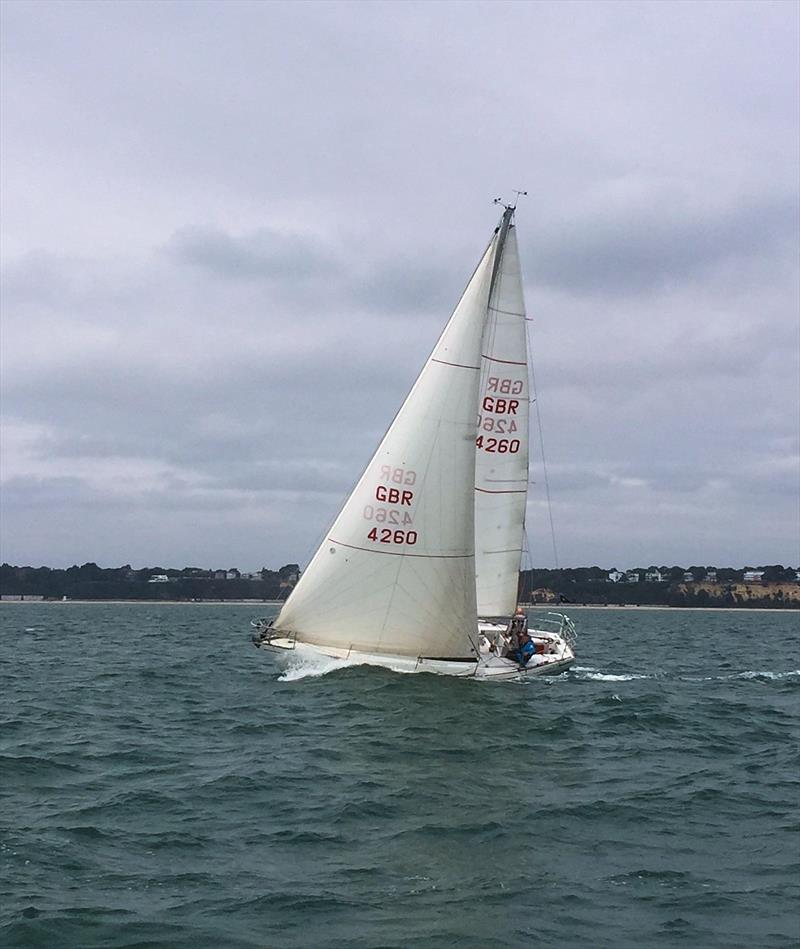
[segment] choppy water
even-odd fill
[[[492,947],[793,947],[798,945],[798,703],[800,668],[797,613],[575,611],[581,634],[579,668],[564,677],[506,684],[482,683],[353,667],[327,673],[297,668],[285,676],[248,642],[250,606],[9,604],[0,609],[0,943],[9,947],[285,947],[338,949]]]

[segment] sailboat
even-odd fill
[[[330,529],[275,619],[254,621],[253,643],[275,655],[308,654],[382,666],[400,672],[424,672],[495,679],[564,672],[574,661],[575,626],[565,614],[551,613],[529,630],[523,612],[510,622],[517,605],[528,483],[528,437],[529,392],[526,320],[513,205],[502,204],[504,212],[459,302],[410,391]],[[534,648],[517,652],[527,635]]]

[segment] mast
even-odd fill
[[[504,212],[498,227],[498,232],[495,255],[490,285],[489,292],[489,297],[490,301],[495,288],[500,269],[501,264],[508,231],[511,226],[516,207],[509,205],[504,205]],[[501,203],[499,199],[495,199],[495,203]]]

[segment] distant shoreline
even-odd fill
[[[734,612],[759,612],[780,614],[793,612],[800,613],[800,608],[790,607],[769,608],[765,607],[729,606],[709,607],[655,605],[581,604],[565,604],[522,604],[526,610],[542,612],[561,612],[568,613],[579,610],[629,611]],[[126,605],[205,606],[209,605],[218,606],[234,605],[238,606],[265,607],[282,606],[285,601],[241,600],[152,600],[134,599],[102,600],[60,599],[42,600],[26,599],[28,600],[1,600],[0,605],[34,604],[39,605]]]
[[[214,599],[203,600],[129,599],[80,599],[76,598],[64,599],[30,599],[1,600],[0,605],[36,604],[41,605],[68,605],[72,604],[89,605],[166,605],[170,606],[229,605],[245,605],[254,607],[263,606],[281,606],[286,601],[270,600],[228,599],[224,600]]]

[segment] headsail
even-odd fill
[[[499,236],[498,260],[483,340],[479,424],[476,451],[475,507],[477,610],[480,617],[511,615],[516,607],[528,484],[529,434],[528,430],[529,398],[527,339],[520,265],[515,230],[511,222],[513,208],[505,212]]]
[[[477,626],[474,547],[474,494],[476,420],[481,372],[481,347],[499,235],[494,235],[458,305],[412,389],[332,527],[275,622],[274,627],[316,645],[367,652],[436,658],[471,658]]]

